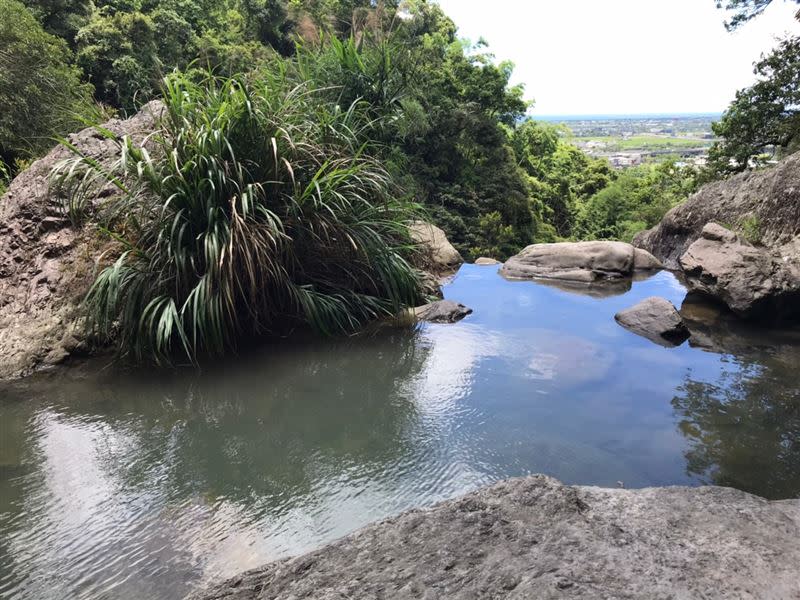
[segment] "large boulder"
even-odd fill
[[[615,315],[615,321],[625,328],[660,345],[668,347],[680,345],[689,338],[690,334],[680,315],[674,305],[666,299],[658,297],[650,297],[625,310],[621,311]]]
[[[657,226],[634,237],[634,245],[649,251],[663,262],[666,268],[679,269],[679,259],[700,236],[703,228],[709,222],[724,223],[736,228],[744,229],[749,225],[762,244],[768,247],[778,247],[792,240],[800,231],[800,152],[786,158],[772,168],[738,174],[726,180],[705,185],[685,202],[669,211]]]
[[[405,598],[463,600],[481,598],[573,598],[577,599],[626,598],[788,599],[800,597],[800,580],[797,569],[800,559],[800,500],[772,502],[732,489],[715,487],[692,488],[675,487],[634,490],[568,486],[544,475],[505,481],[427,510],[415,510],[366,528],[324,548],[301,557],[280,561],[235,578],[214,589],[194,596],[206,600],[246,600],[284,598],[311,600]]]
[[[65,212],[62,199],[53,192],[49,183],[51,171],[56,164],[70,156],[70,151],[59,145],[17,176],[0,202],[0,357],[0,379],[26,375],[38,367],[58,363],[85,346],[83,332],[77,321],[77,307],[91,282],[94,269],[94,260],[101,250],[101,240],[94,229],[73,227]],[[102,135],[93,127],[68,137],[71,144],[87,156],[107,165],[119,158],[119,146],[114,140]],[[129,120],[113,119],[102,126],[119,136],[130,135],[138,141],[153,131],[163,108],[159,102],[152,102]],[[116,192],[112,185],[98,191],[98,199]]]
[[[504,276],[511,279],[531,279],[554,280],[580,284],[592,284],[617,281],[631,277],[637,269],[650,270],[660,268],[660,263],[646,251],[636,249],[629,243],[610,241],[588,241],[586,242],[567,242],[531,245],[506,261],[500,272]]]
[[[422,260],[422,268],[428,271],[436,273],[446,273],[456,270],[464,261],[459,253],[448,240],[444,231],[433,224],[423,221],[415,221],[409,224],[409,230],[412,238],[419,244]]]
[[[702,230],[701,237],[692,243],[680,261],[690,291],[707,295],[717,299],[727,305],[737,315],[748,318],[782,319],[800,316],[800,242],[796,239],[789,243],[774,249],[751,244],[735,233],[715,223],[709,223]]]

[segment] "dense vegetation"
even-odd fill
[[[165,360],[176,350],[190,358],[228,351],[242,335],[272,332],[307,324],[324,331],[341,331],[420,299],[420,280],[410,262],[413,251],[403,224],[419,214],[438,223],[468,259],[481,254],[504,258],[530,243],[570,239],[630,239],[636,231],[651,225],[695,188],[695,172],[668,161],[619,172],[571,144],[566,130],[528,119],[522,87],[509,85],[513,65],[496,62],[484,45],[459,40],[454,24],[437,5],[423,0],[374,2],[370,0],[73,0],[0,0],[5,20],[0,26],[0,172],[11,176],[65,133],[111,114],[130,115],[147,100],[163,95],[169,112],[149,152],[125,139],[117,172],[123,193],[94,216],[105,235],[119,245],[120,259],[100,274],[86,302],[98,333],[117,335],[134,355]],[[83,188],[75,180],[62,182],[73,186],[72,218],[81,218]]]
[[[94,3],[27,0],[27,8],[15,0],[0,0],[11,16],[0,31],[0,47],[19,39],[26,46],[14,55],[31,56],[31,65],[10,57],[12,79],[0,81],[0,106],[14,109],[0,111],[0,153],[9,174],[50,145],[52,139],[109,110],[125,115],[161,92],[163,76],[178,68],[195,80],[211,69],[219,77],[257,71],[287,71],[294,80],[313,86],[329,102],[346,107],[358,102],[379,125],[369,131],[372,153],[381,160],[406,197],[416,199],[468,257],[483,254],[505,257],[531,242],[584,236],[608,226],[587,227],[584,205],[617,176],[605,161],[588,158],[551,126],[524,120],[527,107],[521,88],[508,85],[513,65],[495,62],[482,44],[472,45],[457,39],[455,26],[437,6],[421,0],[403,3],[360,0],[231,0],[222,3],[199,0],[100,0]],[[649,222],[632,214],[623,216],[627,224]],[[592,201],[594,207],[604,202],[602,197]]]
[[[166,111],[160,128],[143,148],[125,138],[120,161],[111,171],[89,169],[87,177],[71,177],[85,161],[80,155],[66,161],[55,170],[65,184],[72,184],[72,214],[80,218],[83,195],[92,193],[92,174],[118,183],[124,192],[103,205],[100,215],[95,216],[119,243],[120,257],[101,272],[87,296],[88,316],[100,336],[114,332],[122,347],[139,359],[152,357],[167,362],[177,351],[193,360],[202,355],[219,355],[236,348],[239,341],[250,336],[284,332],[302,324],[326,333],[346,332],[371,319],[392,314],[422,301],[419,275],[409,261],[414,250],[405,223],[415,217],[414,206],[393,193],[390,175],[368,151],[361,137],[374,125],[361,104],[340,107],[325,100],[320,90],[296,82],[285,72],[263,71],[247,80],[209,78],[198,83],[178,74],[168,77],[165,90]]]

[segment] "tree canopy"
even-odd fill
[[[724,24],[729,31],[733,31],[745,23],[762,14],[767,7],[771,4],[773,0],[716,0],[717,7],[734,13],[731,19]],[[800,0],[784,0],[791,3],[800,4]]]

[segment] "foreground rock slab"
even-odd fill
[[[800,238],[775,249],[752,245],[737,234],[715,223],[709,223],[703,228],[700,238],[693,243],[680,260],[690,291],[710,296],[722,302],[738,315],[745,318],[788,319],[800,316]]]
[[[661,268],[659,261],[647,252],[624,242],[604,241],[591,241],[587,242],[567,242],[531,245],[506,261],[500,272],[506,277],[512,279],[548,279],[580,284],[595,284],[605,282],[612,282],[631,277],[636,270],[651,270]]]
[[[449,300],[440,300],[413,309],[414,316],[416,320],[437,323],[454,323],[461,320],[474,311],[462,304]]]
[[[70,151],[59,145],[18,175],[0,201],[0,357],[0,379],[23,376],[40,367],[59,363],[85,347],[82,331],[77,322],[77,307],[90,285],[94,267],[94,258],[101,253],[100,236],[88,228],[80,229],[73,227],[64,210],[62,200],[53,194],[49,184],[50,171],[58,162],[70,157]],[[148,104],[135,116],[127,120],[113,119],[102,126],[119,136],[129,135],[138,142],[154,130],[164,106],[155,101]],[[92,127],[67,138],[84,154],[106,165],[118,158],[119,148],[116,142],[101,135]],[[117,191],[111,186],[98,191],[98,197],[105,197]]]
[[[298,558],[281,561],[239,576],[212,590],[195,596],[203,600],[308,599],[320,600],[435,599],[459,600],[476,599],[625,598],[786,599],[800,597],[800,580],[796,566],[800,563],[800,501],[771,502],[729,488],[662,488],[631,490],[567,486],[545,475],[506,481],[426,510],[416,510],[366,528],[320,550]]]
[[[621,311],[615,315],[615,320],[623,327],[634,333],[665,347],[671,347],[680,345],[690,337],[690,333],[681,316],[673,304],[664,298],[656,297],[650,297],[625,310]]]

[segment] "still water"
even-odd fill
[[[286,343],[200,373],[123,372],[89,365],[64,373],[39,376],[0,388],[0,597],[11,599],[178,599],[198,587],[277,558],[304,552],[382,517],[441,500],[502,478],[542,472],[572,483],[630,487],[717,483],[775,498],[800,496],[800,337],[796,331],[753,332],[722,320],[708,328],[716,312],[703,306],[686,308],[695,318],[691,344],[665,349],[622,329],[613,320],[614,313],[650,295],[664,296],[680,306],[686,290],[669,272],[635,283],[629,291],[606,297],[577,294],[534,283],[504,281],[493,267],[465,266],[445,289],[446,296],[471,306],[476,312],[456,325],[425,325],[414,331],[391,329],[343,340]]]

